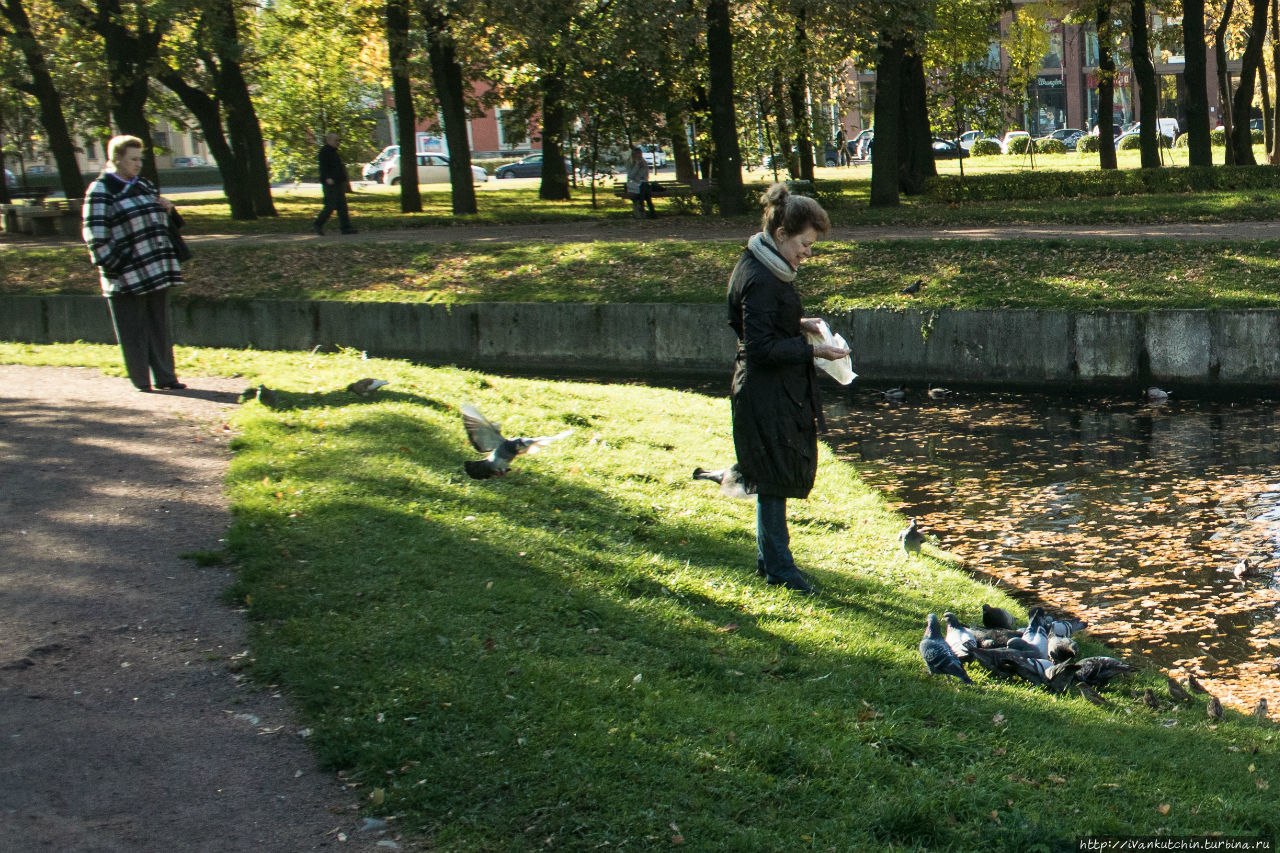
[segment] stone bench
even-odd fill
[[[40,205],[33,204],[12,206],[17,231],[34,236],[57,236],[78,237],[81,232],[81,199],[59,199]],[[6,231],[8,224],[6,214]]]

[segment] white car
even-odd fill
[[[442,154],[417,154],[419,184],[450,183],[449,158]],[[382,183],[391,186],[400,184],[400,158],[397,154],[386,161],[383,168]],[[482,168],[472,164],[473,183],[483,183],[489,180],[491,176]]]
[[[1021,130],[1011,130],[1006,133],[1000,141],[1001,151],[1005,154],[1009,154],[1009,147],[1013,140],[1019,137],[1030,137],[1029,131]]]
[[[382,182],[385,164],[392,159],[398,157],[399,145],[390,145],[385,148],[371,161],[364,166],[362,172],[362,178],[367,181]]]
[[[974,143],[980,139],[986,138],[985,134],[977,130],[970,130],[962,134],[957,141],[961,148],[967,151],[971,149]]]
[[[650,168],[655,169],[666,165],[667,159],[665,154],[661,149],[656,146],[647,146],[642,154],[643,158],[648,164]]]

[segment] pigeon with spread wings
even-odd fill
[[[465,470],[474,480],[506,475],[514,458],[520,454],[536,452],[542,447],[572,434],[572,428],[551,436],[507,438],[502,435],[499,425],[488,420],[473,406],[468,404],[460,407],[468,438],[473,447],[483,453],[490,453],[484,460],[469,460],[464,463]]]

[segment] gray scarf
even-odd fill
[[[771,236],[762,231],[750,238],[747,249],[778,278],[787,282],[793,282],[796,272],[781,255],[778,250],[775,242]]]

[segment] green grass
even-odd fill
[[[982,677],[972,689],[926,674],[915,650],[926,612],[952,609],[973,621],[983,601],[1020,608],[937,555],[907,556],[893,542],[902,522],[858,477],[855,467],[824,452],[814,496],[791,506],[793,550],[825,590],[812,600],[768,587],[754,577],[753,506],[719,498],[712,486],[687,479],[693,465],[719,465],[733,456],[725,400],[655,388],[542,381],[331,355],[180,350],[180,374],[232,373],[279,388],[286,407],[274,412],[251,402],[238,411],[228,490],[235,518],[227,539],[240,578],[228,598],[246,607],[252,626],[252,675],[293,698],[323,766],[343,770],[372,814],[395,815],[398,829],[422,833],[440,850],[668,848],[677,834],[691,850],[1075,850],[1074,838],[1092,834],[1275,834],[1280,830],[1275,727],[1234,714],[1214,727],[1200,704],[1152,712],[1133,698],[1135,690],[1164,683],[1152,672],[1111,690],[1107,709]],[[576,432],[499,481],[471,482],[460,467],[470,457],[456,407],[471,401],[514,433]],[[116,367],[112,347],[0,345],[0,360]],[[393,382],[369,402],[335,389],[366,373]]]
[[[1104,309],[1277,307],[1280,303],[1280,242],[1058,240],[821,242],[797,280],[811,311],[876,307]],[[461,244],[355,243],[322,246],[203,247],[186,267],[187,283],[176,292],[178,298],[251,298],[452,303],[507,302],[719,303],[740,247],[728,241],[619,241],[556,244],[546,242]],[[80,248],[0,254],[0,294],[99,293],[97,280]],[[901,288],[920,277],[927,286],[915,297],[900,295]]]

